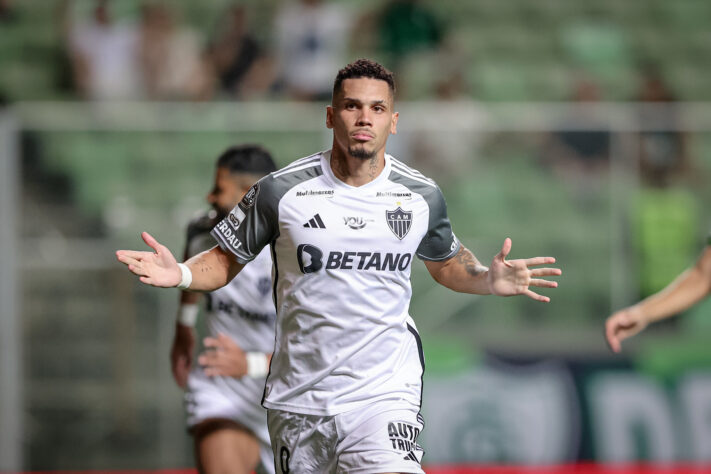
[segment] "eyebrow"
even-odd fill
[[[342,101],[347,102],[354,102],[360,104],[364,102],[358,99],[347,97],[343,97]],[[386,105],[387,107],[387,101],[385,100],[379,99],[374,101],[370,102],[371,105]]]

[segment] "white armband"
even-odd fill
[[[195,304],[181,304],[179,308],[177,318],[177,322],[184,326],[191,327],[195,326],[199,311],[199,305]]]
[[[247,366],[247,375],[251,377],[263,377],[267,375],[269,370],[269,362],[268,358],[266,354],[261,352],[246,352]]]
[[[192,273],[190,269],[186,265],[182,263],[178,263],[178,267],[180,268],[181,272],[181,281],[176,287],[180,289],[185,289],[189,288],[192,282]]]

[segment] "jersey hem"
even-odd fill
[[[422,260],[431,261],[435,261],[435,262],[447,260],[455,256],[460,249],[462,245],[461,246],[461,242],[457,242],[457,245],[455,249],[444,257],[436,258],[429,257],[416,253],[417,257],[421,259]]]
[[[387,400],[398,401],[409,404],[419,410],[419,405],[410,399],[411,394],[407,393],[407,397],[400,396],[396,393],[391,393],[381,396],[367,399],[362,401],[345,404],[332,409],[325,408],[321,409],[310,406],[306,407],[304,406],[285,403],[271,402],[265,399],[262,404],[264,408],[269,409],[278,410],[305,415],[320,416],[333,416],[337,415],[373,404]]]
[[[234,252],[224,240],[220,233],[213,230],[209,233],[216,239],[217,243],[222,250],[234,256],[236,261],[241,264],[245,265],[250,262],[256,258],[256,256],[252,257],[251,259],[247,259],[241,256]]]

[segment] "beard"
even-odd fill
[[[348,151],[349,155],[355,158],[364,160],[373,158],[376,154],[375,150],[370,151],[365,149],[366,148],[361,148],[349,147]]]
[[[217,205],[216,204],[212,204],[212,209],[208,212],[208,216],[217,220],[221,220],[225,218],[226,218],[230,211],[226,211],[221,208]]]

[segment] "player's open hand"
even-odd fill
[[[143,232],[141,235],[145,243],[154,250],[153,252],[147,251],[119,250],[116,253],[118,260],[126,265],[131,272],[139,276],[141,282],[158,287],[175,287],[180,283],[182,274],[175,258],[169,250],[158,242],[147,232]]]
[[[615,313],[608,318],[605,325],[605,334],[606,340],[613,352],[619,353],[621,350],[621,345],[622,341],[635,335],[642,331],[646,327],[648,323],[638,309],[634,306],[621,310]]]
[[[224,334],[220,333],[217,338],[210,337],[204,338],[204,344],[207,350],[199,356],[198,361],[207,376],[228,376],[238,378],[246,375],[248,368],[246,354],[233,340]]]
[[[530,287],[555,288],[559,286],[557,282],[539,278],[545,276],[557,276],[563,274],[559,268],[540,268],[532,269],[528,267],[555,263],[555,257],[538,257],[526,259],[506,260],[512,246],[511,238],[506,238],[500,253],[495,256],[489,268],[488,277],[489,288],[492,294],[502,296],[525,295],[535,300],[543,302],[549,302],[551,298],[539,294],[531,290]]]
[[[176,330],[170,354],[171,365],[173,376],[178,386],[182,388],[186,388],[188,376],[192,367],[193,353],[195,345],[195,338],[193,328],[176,322]]]

